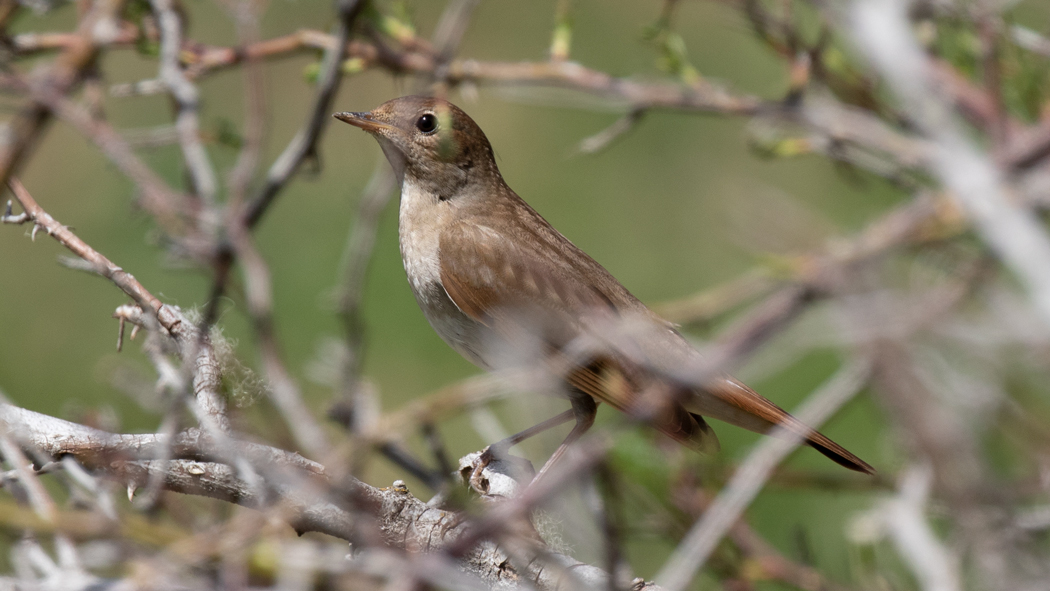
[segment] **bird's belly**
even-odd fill
[[[425,285],[413,286],[413,292],[420,307],[431,326],[447,344],[474,364],[484,369],[492,369],[492,364],[487,361],[486,344],[488,328],[464,314],[449,297],[439,282],[433,282]]]

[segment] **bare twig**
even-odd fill
[[[362,194],[357,214],[348,237],[341,261],[339,278],[336,295],[336,306],[343,323],[349,351],[349,355],[342,373],[341,388],[333,414],[353,432],[360,432],[363,425],[358,402],[359,374],[364,352],[365,328],[361,308],[365,287],[365,280],[372,255],[381,214],[386,207],[395,189],[395,180],[392,171],[384,158],[376,166],[372,178]]]
[[[598,133],[581,141],[578,146],[578,152],[585,154],[593,154],[605,149],[615,141],[633,129],[640,121],[645,114],[644,110],[635,108],[619,119],[610,126]]]
[[[272,400],[280,410],[285,421],[299,445],[314,458],[323,459],[330,448],[323,430],[303,401],[301,392],[284,365],[273,326],[271,293],[272,289],[269,270],[264,260],[255,248],[248,233],[242,231],[230,236],[241,261],[244,272],[249,310],[259,341],[264,371],[270,386],[268,391]]]
[[[57,508],[53,499],[41,483],[30,462],[23,452],[15,443],[10,434],[5,430],[0,430],[0,452],[16,474],[28,497],[29,503],[38,517],[53,523],[56,517]]]
[[[1033,30],[1019,25],[1014,25],[1010,27],[1010,33],[1015,42],[1020,46],[1045,57],[1050,57],[1050,40],[1044,36]]]
[[[48,69],[36,76],[31,83],[35,95],[63,95],[78,84],[86,70],[93,64],[101,44],[108,42],[119,32],[116,18],[123,6],[122,0],[105,0],[93,4],[87,14],[79,21],[75,37]],[[0,142],[0,180],[5,186],[8,179],[17,171],[19,164],[29,157],[39,135],[51,117],[51,109],[33,96],[6,126]]]
[[[191,176],[195,193],[202,199],[207,208],[214,205],[217,188],[216,172],[200,139],[199,104],[199,92],[183,73],[178,59],[183,40],[181,19],[170,0],[150,0],[156,14],[160,32],[160,70],[158,77],[169,90],[178,103],[178,113],[175,124],[184,160]]]
[[[339,0],[338,5],[339,24],[332,48],[326,52],[324,63],[318,81],[318,91],[307,117],[307,122],[272,165],[261,190],[245,208],[241,215],[244,224],[250,228],[256,225],[279,192],[306,159],[314,155],[315,148],[322,132],[330,119],[329,114],[342,74],[341,66],[346,54],[347,45],[355,22],[366,3],[361,0]]]
[[[257,60],[247,57],[242,63],[245,90],[244,95],[245,105],[243,143],[236,162],[228,174],[229,198],[228,207],[230,211],[237,212],[243,204],[258,166],[264,139],[268,129],[265,99],[264,82],[260,65]],[[229,2],[229,10],[234,16],[241,45],[257,42],[260,36],[260,6],[255,2],[242,0],[238,2]],[[235,215],[229,222],[239,224],[239,220]]]
[[[914,466],[904,472],[899,496],[885,503],[881,517],[885,521],[900,554],[909,564],[926,591],[959,591],[963,590],[961,574],[956,560],[935,535],[925,518],[925,507],[932,479],[932,472],[926,467]]]
[[[196,218],[196,211],[186,196],[174,191],[134,153],[128,142],[108,123],[91,117],[90,113],[65,97],[55,93],[37,94],[37,99],[48,105],[60,119],[71,125],[83,135],[95,143],[104,154],[140,189],[144,206],[168,232],[175,236],[181,235],[186,230],[187,218]],[[194,251],[191,240],[187,245],[190,252]]]

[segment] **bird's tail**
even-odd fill
[[[862,473],[875,474],[874,468],[822,434],[806,426],[781,408],[732,377],[726,376],[688,399],[683,406],[672,396],[663,400],[669,403],[648,419],[650,423],[665,434],[687,446],[702,452],[718,450],[718,438],[702,417],[709,416],[757,432],[765,434],[776,425],[783,425],[806,438],[807,444],[842,466]],[[621,364],[603,357],[576,369],[567,377],[571,387],[619,410],[630,413],[636,409],[640,387]]]
[[[804,437],[807,444],[837,463],[852,470],[873,475],[877,472],[873,467],[829,438],[805,425],[775,404],[734,378],[725,376],[713,384],[703,388],[703,392],[696,396],[690,410],[757,432],[765,434],[776,425],[783,425],[793,432]]]

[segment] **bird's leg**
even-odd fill
[[[506,438],[492,445],[488,448],[494,456],[498,456],[507,451],[515,445],[542,432],[567,422],[575,417],[575,409],[569,409],[553,417],[513,435]]]
[[[575,418],[576,424],[570,432],[537,474],[532,480],[533,484],[562,456],[570,445],[581,437],[593,425],[597,411],[597,403],[590,395],[574,392],[570,397],[571,409],[486,448],[474,464],[470,479],[471,483],[480,482],[483,470],[493,460],[507,451],[510,447],[534,435]]]
[[[576,416],[575,408],[563,412],[553,417],[502,440],[485,448],[474,464],[471,477],[471,482],[480,475],[481,471],[492,461],[504,455],[513,446],[544,431],[562,424],[572,419]]]
[[[570,398],[572,405],[571,411],[577,423],[570,432],[532,480],[529,486],[534,486],[562,456],[567,451],[568,447],[586,433],[594,423],[597,411],[597,403],[590,395],[575,393]]]

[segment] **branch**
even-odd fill
[[[899,495],[895,498],[884,503],[881,517],[888,528],[902,558],[907,562],[925,591],[963,591],[962,577],[955,557],[940,541],[926,520],[924,513],[932,478],[932,474],[928,467],[913,466],[903,474]]]
[[[257,224],[273,200],[305,159],[313,155],[322,132],[330,118],[331,105],[343,74],[342,67],[352,29],[359,15],[367,3],[363,0],[340,0],[338,4],[339,26],[332,48],[327,52],[318,83],[317,95],[307,117],[307,121],[270,168],[264,186],[239,216],[242,223],[250,229]]]
[[[160,31],[160,69],[158,77],[169,90],[177,102],[179,109],[175,124],[183,157],[192,179],[195,192],[207,205],[213,205],[217,190],[217,182],[214,169],[199,136],[199,92],[183,73],[179,61],[179,56],[182,45],[182,24],[179,14],[173,7],[171,0],[150,0],[156,16]]]
[[[125,321],[149,328],[152,320],[179,344],[184,360],[196,360],[193,375],[193,391],[204,412],[215,421],[218,428],[228,430],[228,420],[225,415],[225,403],[220,391],[218,364],[210,345],[199,334],[193,323],[187,320],[177,308],[163,304],[129,273],[92,248],[44,210],[17,179],[11,179],[9,186],[25,213],[9,221],[19,223],[33,222],[34,226],[33,236],[39,227],[91,266],[93,271],[110,280],[138,305],[134,308],[123,306],[115,314],[121,321],[121,331]],[[5,215],[3,221],[8,222],[11,216]]]
[[[187,195],[172,190],[160,177],[134,153],[131,146],[108,122],[93,118],[90,113],[66,97],[56,93],[42,92],[35,95],[39,101],[47,105],[56,115],[94,143],[105,156],[128,178],[134,183],[141,193],[141,204],[171,236],[180,236],[187,228],[187,220],[196,218],[197,212]],[[194,248],[195,242],[191,239],[182,243],[186,250],[201,258],[200,248]]]
[[[164,490],[216,499],[260,510],[274,510],[299,532],[319,532],[357,543],[369,544],[369,531],[378,536],[378,542],[390,548],[437,556],[454,547],[463,548],[464,536],[470,540],[461,562],[466,571],[482,579],[490,588],[518,589],[523,579],[544,590],[562,589],[564,584],[601,580],[605,573],[566,556],[542,551],[528,559],[526,568],[520,572],[510,565],[514,562],[503,548],[472,533],[474,524],[459,514],[431,507],[414,497],[402,483],[389,488],[376,488],[351,477],[332,484],[325,468],[296,454],[263,445],[228,439],[220,444],[199,431],[182,432],[171,442],[174,459],[164,462],[150,459],[165,445],[160,434],[114,434],[9,405],[0,403],[0,423],[25,448],[57,459],[69,456],[100,475],[132,488],[146,486],[155,473],[160,470]],[[232,450],[219,448],[230,444],[260,470],[269,465],[271,474],[262,489],[245,481],[239,471],[214,459],[228,456]],[[274,467],[292,471],[298,478],[273,478]],[[484,523],[498,523],[495,515]]]
[[[928,83],[932,69],[925,54],[915,39],[906,12],[906,3],[896,0],[857,2],[852,17],[858,43],[889,82],[906,106],[915,113],[914,120],[934,144],[930,169],[950,191],[974,224],[975,229],[989,246],[1018,277],[1025,286],[1045,324],[1050,325],[1050,240],[1039,221],[1013,198],[1000,170],[967,137],[955,122],[948,107]]]
[[[31,83],[34,89],[46,94],[65,95],[80,81],[84,73],[94,62],[101,44],[110,40],[119,30],[116,17],[124,7],[122,0],[103,0],[92,4],[90,10],[79,22],[75,36],[59,57]],[[20,163],[30,156],[34,144],[51,116],[51,109],[32,96],[26,105],[5,125],[0,142],[0,185],[6,184],[8,178],[16,172]]]

